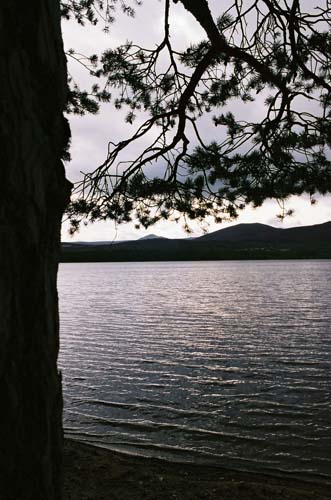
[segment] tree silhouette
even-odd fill
[[[0,234],[0,393],[1,401],[0,424],[0,500],[59,500],[62,496],[62,400],[61,377],[57,370],[58,340],[58,314],[56,278],[60,247],[60,232],[62,215],[70,196],[71,185],[66,180],[61,158],[69,137],[69,128],[63,116],[67,95],[66,63],[61,36],[59,2],[55,0],[32,0],[28,2],[5,0],[0,3],[1,89],[0,114]]]
[[[313,194],[329,192],[331,187],[331,165],[328,156],[331,140],[330,109],[330,74],[331,64],[330,6],[327,0],[314,7],[301,0],[276,2],[272,0],[232,1],[226,10],[219,7],[219,17],[213,17],[207,0],[164,0],[164,35],[155,49],[143,48],[131,42],[103,53],[99,62],[94,55],[89,62],[94,66],[93,73],[105,81],[104,87],[95,86],[90,104],[79,101],[79,92],[73,93],[72,111],[80,112],[97,105],[97,101],[111,100],[110,90],[115,89],[114,107],[129,109],[125,120],[135,126],[135,119],[139,117],[139,124],[132,135],[116,144],[109,143],[108,155],[103,163],[77,184],[69,211],[73,232],[83,220],[111,219],[121,222],[135,218],[145,227],[161,219],[178,218],[180,213],[189,219],[203,219],[210,214],[219,222],[225,217],[236,217],[239,210],[250,204],[260,206],[266,198],[284,199],[292,194],[309,193],[314,204]],[[184,49],[172,46],[171,24],[174,14],[172,3],[181,3],[205,32],[205,39]],[[126,161],[126,147],[146,137],[150,142],[133,161]],[[96,2],[80,2],[79,14],[96,23],[96,14],[91,11]],[[205,139],[200,129],[202,121],[207,119],[216,127],[212,141]],[[97,2],[103,9],[105,23],[112,21],[109,2]],[[254,103],[261,107],[261,115],[255,122],[249,118]],[[243,103],[247,117],[238,108],[237,102]],[[123,9],[133,15],[132,7],[123,5]],[[151,164],[157,167],[151,173]]]

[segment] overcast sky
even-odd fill
[[[154,47],[156,41],[162,39],[163,27],[163,3],[158,0],[145,0],[143,7],[137,9],[136,18],[132,19],[119,13],[116,23],[111,26],[109,35],[103,32],[101,23],[96,27],[81,27],[73,22],[63,22],[63,35],[66,50],[72,47],[84,54],[101,53],[105,48],[114,47],[128,40],[134,40],[146,47]],[[103,105],[99,115],[80,117],[69,116],[72,134],[71,162],[67,164],[67,177],[73,181],[78,179],[81,171],[86,172],[91,171],[105,160],[109,140],[116,142],[125,138],[133,133],[132,126],[124,123],[123,117],[125,113],[114,110],[111,104]],[[276,201],[268,201],[259,209],[246,208],[233,224],[244,222],[259,222],[281,227],[289,227],[320,223],[331,220],[331,196],[317,197],[317,204],[311,205],[307,196],[289,198],[287,206],[295,210],[294,215],[285,219],[283,223],[278,220],[276,216],[280,211]],[[163,221],[153,226],[147,232],[143,229],[136,230],[133,223],[115,227],[114,222],[98,223],[81,228],[80,233],[74,236],[73,241],[78,240],[90,241],[135,239],[150,233],[168,237],[187,237],[181,223]],[[202,30],[190,15],[186,13],[180,4],[172,5],[171,25],[172,41],[182,47],[203,38]],[[82,86],[89,81],[88,74],[77,63],[69,61],[69,71]],[[253,114],[257,116],[262,109],[255,102],[249,109],[235,103],[231,105],[237,112],[248,113],[251,120]],[[232,223],[217,225],[210,220],[209,231],[217,230]],[[203,132],[207,141],[215,138],[210,136],[212,129],[205,126]],[[202,235],[202,229],[195,223],[191,223],[195,235]],[[68,226],[64,223],[62,240],[70,240],[67,232]],[[215,1],[211,5],[215,8],[219,2]],[[135,151],[131,150],[130,155],[134,155]]]

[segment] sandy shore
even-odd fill
[[[217,500],[331,500],[331,486],[323,485],[301,481],[282,479],[256,474],[239,473],[208,467],[202,467],[197,465],[175,464],[159,460],[129,456],[90,446],[70,440],[65,440],[65,500]]]

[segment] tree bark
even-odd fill
[[[70,192],[70,185],[65,179],[61,156],[69,137],[69,129],[62,114],[66,98],[66,66],[62,43],[58,0],[1,0],[0,9],[0,404],[0,500],[58,500],[62,498],[62,397],[60,376],[57,369],[58,339],[58,315],[56,281],[59,250],[61,217]]]

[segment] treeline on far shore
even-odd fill
[[[328,241],[324,244],[320,242],[310,242],[309,244],[300,242],[249,242],[225,242],[193,240],[188,239],[176,240],[154,239],[156,240],[141,240],[124,242],[99,244],[79,243],[62,243],[61,262],[94,262],[147,261],[174,261],[197,260],[235,260],[280,259],[331,259],[331,245]]]

